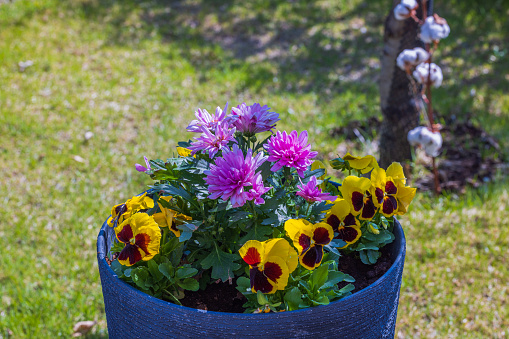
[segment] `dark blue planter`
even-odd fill
[[[181,306],[157,299],[138,290],[118,279],[105,260],[105,256],[108,251],[115,236],[113,228],[108,227],[105,222],[102,227],[97,240],[98,261],[106,312],[108,329],[110,338],[201,338],[267,338],[311,338],[315,337],[336,338],[394,338],[395,328],[406,246],[404,234],[400,224],[396,221],[394,229],[395,241],[389,245],[394,262],[389,270],[373,284],[362,290],[326,306],[320,306],[296,311],[264,314],[241,314],[204,311]]]

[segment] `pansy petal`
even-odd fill
[[[305,252],[310,249],[311,243],[311,236],[308,235],[303,233],[300,233],[298,238],[296,243],[295,241],[294,244],[298,247],[299,251],[301,254]]]
[[[359,217],[362,220],[369,220],[373,218],[375,214],[377,209],[376,209],[372,198],[370,197],[368,198],[366,198],[362,212]]]
[[[356,219],[354,215],[350,213],[344,218],[343,222],[345,226],[349,226],[360,225],[359,221]]]
[[[276,284],[269,281],[269,280],[258,267],[250,268],[250,281],[252,292],[255,293],[258,291],[268,294],[275,293],[277,289]]]
[[[398,210],[396,214],[398,215],[402,215],[406,213],[409,205],[413,199],[416,193],[416,188],[407,187],[403,186],[399,186],[398,189],[398,193],[396,197],[398,201]]]
[[[271,239],[264,242],[264,258],[262,258],[262,261],[266,262],[266,258],[276,256],[282,258],[286,260],[286,264],[290,273],[294,271],[298,264],[298,255],[294,248],[290,244],[286,239],[280,238]]]
[[[320,265],[321,262],[323,258],[323,247],[319,245],[315,245],[310,248],[306,253],[300,256],[300,261],[301,265],[305,267],[307,269],[312,270]]]
[[[404,173],[403,168],[400,163],[393,162],[387,169],[386,174],[386,175],[392,177],[392,179],[397,183],[395,184],[400,184],[405,185],[406,183],[406,179]]]
[[[396,186],[395,183],[389,180],[388,180],[385,185],[385,190],[386,194],[395,195],[397,194],[397,190],[398,191]]]
[[[386,217],[391,217],[397,210],[397,206],[398,204],[396,199],[392,196],[386,196],[384,199],[381,210],[382,214]]]
[[[161,234],[160,228],[152,217],[145,213],[136,213],[114,229],[119,240],[127,244],[136,248],[141,256],[141,259],[145,261],[152,259],[155,255],[159,253]],[[123,248],[126,252],[123,257],[131,259],[134,258],[139,259],[137,254],[133,254],[134,252],[129,248]],[[130,265],[135,264],[130,262]]]
[[[343,158],[343,160],[347,160],[350,166],[350,167],[356,169],[360,170],[364,169],[368,167],[372,161],[374,157],[370,155],[362,157],[358,157],[354,156],[349,153],[347,153]]]
[[[258,265],[262,261],[262,257],[264,252],[263,244],[261,242],[254,240],[249,240],[239,249],[239,253],[243,260],[248,264],[252,266]]]
[[[139,248],[134,245],[128,244],[122,249],[122,250],[119,255],[118,260],[120,264],[127,266],[131,266],[142,259],[142,255]]]
[[[272,257],[268,257],[266,263],[264,263],[263,273],[271,282],[275,283],[277,290],[284,290],[287,284],[289,276],[289,271],[284,260],[281,257]]]
[[[321,245],[325,245],[329,244],[332,239],[334,235],[333,229],[332,228],[329,224],[322,222],[315,225],[314,226],[313,235],[313,239],[314,243]]]
[[[360,225],[356,225],[356,226],[347,227],[343,227],[338,231],[338,235],[335,239],[340,239],[346,242],[347,244],[340,248],[345,248],[351,244],[352,244],[358,241],[362,234],[360,227]]]
[[[129,243],[132,238],[134,237],[133,232],[131,225],[127,223],[123,223],[123,224],[116,227],[115,230],[116,235],[118,240],[121,242],[125,243]]]
[[[354,191],[353,193],[352,191],[351,202],[354,210],[358,215],[362,209],[364,205],[364,194],[360,192],[356,191]]]

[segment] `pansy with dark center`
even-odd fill
[[[152,259],[155,255],[159,253],[161,234],[160,228],[152,217],[145,213],[137,213],[124,221],[121,225],[115,227],[115,232],[118,240],[125,245],[118,257],[119,263],[127,266],[131,266],[142,260],[146,261]]]
[[[294,271],[297,266],[297,253],[285,239],[279,238],[261,242],[254,240],[249,240],[239,249],[239,253],[244,261],[249,265],[250,282],[252,293],[259,291],[263,293],[270,294],[274,293],[278,290],[284,290],[288,281],[289,274]]]
[[[113,206],[111,213],[111,217],[107,220],[107,224],[111,227],[117,226],[118,225],[138,211],[154,207],[154,202],[152,198],[147,196],[146,192],[139,196],[135,196],[128,200],[124,203]]]
[[[332,227],[328,224],[324,222],[313,224],[304,219],[291,219],[285,222],[285,230],[288,235],[299,252],[299,257],[301,265],[307,269],[312,270],[320,265],[324,255],[323,247],[331,242],[334,235]]]
[[[374,201],[376,208],[380,207],[380,212],[386,217],[390,217],[396,214],[405,214],[407,206],[408,206],[415,195],[416,189],[405,186],[406,180],[404,175],[402,166],[398,163],[392,163],[385,172],[382,168],[374,169],[371,175],[371,180],[372,184],[371,191],[376,198]]]
[[[371,181],[366,178],[360,178],[356,176],[347,176],[344,180],[340,188],[343,198],[348,201],[351,207],[351,212],[354,216],[358,216],[362,220],[371,220],[377,211],[372,194],[370,191],[371,185]]]
[[[351,213],[351,207],[345,199],[339,199],[334,202],[334,205],[324,218],[324,221],[332,227],[333,231],[338,234],[333,238],[342,240],[347,244],[339,248],[344,248],[356,242],[362,234],[359,220]]]

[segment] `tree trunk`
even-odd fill
[[[406,49],[411,49],[415,47],[424,47],[422,42],[418,38],[418,24],[412,19],[396,20],[392,9],[385,22],[384,40],[385,44],[381,61],[381,72],[379,84],[381,109],[383,116],[380,133],[380,166],[386,168],[393,162],[399,162],[403,165],[411,161],[411,149],[406,137],[410,130],[418,126],[419,120],[419,112],[416,107],[415,99],[412,91],[411,84],[405,72],[398,68],[396,64],[396,59],[400,52]],[[418,17],[422,17],[421,1],[419,1]],[[393,0],[393,9],[401,0]]]

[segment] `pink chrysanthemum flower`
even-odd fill
[[[264,187],[261,174],[256,172],[257,168],[267,160],[267,157],[260,153],[253,157],[251,148],[248,150],[245,157],[237,145],[233,145],[233,149],[223,151],[223,157],[215,159],[215,164],[211,165],[210,170],[203,172],[206,174],[205,181],[209,185],[208,189],[210,194],[209,199],[215,199],[220,198],[226,201],[230,199],[233,207],[239,207],[244,205],[248,201],[254,200],[255,204],[263,204],[264,200],[261,196],[267,192],[272,187]]]
[[[317,185],[317,180],[315,176],[312,176],[309,182],[306,184],[299,185],[297,186],[300,191],[296,193],[298,195],[302,197],[307,201],[311,203],[312,202],[329,200],[330,201],[335,201],[337,198],[337,196],[332,196],[327,193],[323,193],[321,189]]]
[[[198,152],[205,153],[209,152],[208,153],[210,158],[213,158],[217,152],[224,150],[229,148],[227,146],[230,141],[236,142],[233,136],[235,132],[235,128],[229,129],[227,124],[224,120],[222,124],[216,124],[214,131],[214,135],[208,128],[202,127],[202,133],[199,137],[195,137],[196,142],[195,140],[189,147],[192,156]]]
[[[195,113],[197,120],[192,120],[188,126],[187,131],[191,132],[202,133],[202,127],[211,130],[215,130],[216,126],[221,124],[225,119],[228,108],[228,104],[227,102],[223,111],[219,106],[217,107],[214,115],[211,115],[207,110],[203,109],[199,109]]]
[[[264,148],[268,151],[269,155],[268,161],[276,163],[272,166],[271,171],[276,172],[283,167],[291,167],[295,168],[301,178],[308,166],[312,163],[312,159],[319,153],[314,151],[310,151],[311,147],[308,143],[308,135],[307,131],[301,131],[300,137],[295,129],[288,135],[285,130],[282,134],[279,130],[276,135],[270,138]]]
[[[269,112],[270,108],[266,105],[262,106],[258,103],[248,106],[244,103],[232,109],[232,113],[230,117],[232,125],[236,127],[236,130],[250,136],[262,132],[269,131],[275,127],[277,121],[279,121],[279,114],[275,112]]]

